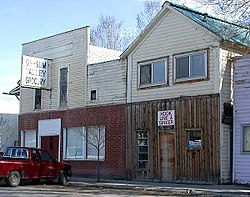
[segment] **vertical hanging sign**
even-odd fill
[[[39,58],[27,56],[23,55],[22,60],[22,68],[21,85],[22,87],[39,88],[47,88],[47,84],[48,68],[48,61],[42,58]]]
[[[158,126],[171,126],[175,125],[175,110],[167,110],[163,111],[158,111]]]

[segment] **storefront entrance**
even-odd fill
[[[61,127],[61,119],[47,119],[43,120],[39,120],[38,125],[38,132],[39,137],[38,139],[39,141],[38,146],[48,151],[56,160],[60,161],[60,145]]]
[[[46,150],[57,160],[58,160],[58,152],[59,140],[59,136],[42,136],[41,139],[41,148],[45,149]]]
[[[175,179],[175,133],[173,132],[162,132],[160,133],[161,145],[161,166],[162,176],[161,180],[166,181],[174,181]]]

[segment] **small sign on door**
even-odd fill
[[[175,125],[175,110],[167,110],[163,111],[158,111],[158,126],[170,126]]]

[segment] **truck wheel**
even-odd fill
[[[20,175],[18,171],[12,171],[9,175],[6,181],[7,185],[13,187],[15,187],[19,185],[21,179]]]
[[[58,184],[62,185],[66,185],[67,183],[67,176],[65,171],[63,170],[61,170],[58,176]]]

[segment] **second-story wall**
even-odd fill
[[[94,64],[88,64],[87,75],[87,106],[94,106],[108,104],[112,104],[116,103],[117,104],[126,103],[126,65],[124,61],[120,60],[111,61]],[[90,98],[94,96],[95,93],[95,98]]]
[[[84,106],[86,105],[85,97],[86,87],[86,69],[88,53],[89,41],[89,27],[85,27],[77,29],[31,42],[23,44],[23,50],[22,54],[24,55],[49,59],[49,65],[48,78],[49,90],[42,90],[41,101],[41,110],[34,110],[34,103],[35,89],[21,88],[20,114],[32,112],[37,111],[44,111],[62,109],[64,108],[60,108],[59,99],[60,88],[59,84],[60,78],[60,69],[67,68],[68,73],[67,76],[67,82],[68,86],[67,91],[67,104],[66,108],[74,108]]]
[[[128,56],[128,77],[128,81],[132,81],[130,85],[128,82],[128,102],[138,102],[148,100],[153,100],[165,98],[175,98],[181,96],[189,96],[207,94],[219,93],[219,85],[214,84],[218,82],[219,62],[219,55],[220,55],[218,38],[211,33],[189,19],[186,18],[178,13],[169,10],[163,14],[154,26],[145,37]],[[175,57],[187,54],[192,54],[201,51],[206,51],[207,55],[206,59],[207,63],[207,77],[203,80],[194,80],[182,81],[182,83],[177,83],[175,80]],[[138,84],[139,80],[138,76],[140,64],[149,61],[161,59],[162,58],[167,58],[167,82],[165,86],[159,86],[144,88],[140,88]]]

